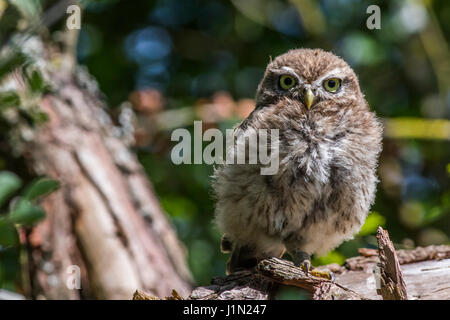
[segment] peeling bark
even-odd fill
[[[379,249],[379,254],[380,262],[378,265],[380,269],[380,289],[377,288],[377,293],[381,295],[384,300],[408,300],[407,296],[406,285],[403,278],[403,274],[392,242],[390,239],[388,232],[380,227],[378,227],[377,234],[377,238]]]

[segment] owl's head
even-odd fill
[[[306,112],[321,108],[321,106],[333,107],[356,105],[353,102],[359,101],[363,96],[360,90],[357,77],[354,72],[348,64],[340,58],[333,54],[319,49],[296,49],[279,56],[268,65],[263,79],[259,85],[256,98],[256,107],[258,108],[283,102],[297,102]]]

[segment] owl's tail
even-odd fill
[[[226,269],[228,274],[241,270],[246,269],[250,269],[256,266],[258,262],[256,255],[255,249],[250,247],[251,246],[243,245],[241,246],[235,245],[230,258],[227,263]]]
[[[232,253],[227,263],[226,269],[228,274],[244,269],[249,269],[254,267],[257,263],[257,259],[255,253],[255,249],[247,245],[239,245],[233,242],[227,235],[223,235],[221,242],[221,251],[224,253]]]

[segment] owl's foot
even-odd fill
[[[311,267],[310,255],[302,251],[296,251],[293,256],[293,261],[295,266],[300,267],[307,275],[309,274],[313,276],[323,278],[331,281],[334,282],[335,277],[333,272],[325,270],[316,269]]]
[[[295,266],[300,267],[307,275],[311,270],[311,268],[310,255],[302,251],[297,251],[291,256],[293,257],[293,261]]]
[[[334,282],[335,278],[335,276],[333,272],[326,270],[320,270],[316,268],[317,269],[314,269],[310,270],[310,274],[316,277],[318,277],[326,279],[332,281],[330,282]]]
[[[308,253],[301,251],[295,251],[292,256],[293,260],[295,266],[300,267],[307,275],[311,271],[311,267],[310,256]]]

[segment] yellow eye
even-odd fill
[[[335,93],[340,87],[341,83],[340,79],[335,78],[331,78],[324,81],[323,85],[326,90],[332,93]]]
[[[280,87],[284,90],[288,90],[294,86],[296,82],[294,77],[290,75],[282,75],[279,80],[279,83]]]

